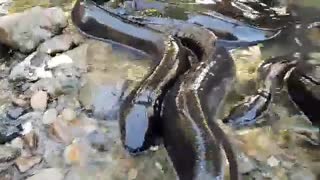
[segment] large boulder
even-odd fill
[[[49,38],[55,35],[60,33],[63,28],[67,26],[67,19],[63,12],[61,8],[56,7],[48,8],[43,8],[38,6],[20,13],[16,13],[0,17],[0,42],[14,49],[17,49],[24,53],[28,53],[34,50],[40,43]]]

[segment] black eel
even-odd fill
[[[163,104],[167,107],[174,105],[167,101],[162,104],[162,99],[173,84],[186,84],[186,88],[194,88],[190,93],[195,101],[188,102],[188,109],[194,111],[188,123],[194,123],[194,126],[187,131],[181,131],[186,136],[202,135],[196,136],[194,141],[189,142],[189,146],[203,143],[203,148],[188,150],[191,154],[186,154],[185,160],[191,162],[189,167],[182,167],[173,159],[182,152],[169,150],[169,154],[173,161],[178,174],[181,179],[202,179],[204,174],[211,178],[223,175],[223,168],[221,152],[221,148],[225,150],[230,166],[230,173],[231,179],[239,179],[237,161],[233,153],[231,145],[224,133],[214,121],[214,115],[220,106],[222,99],[227,91],[227,86],[234,75],[234,64],[227,51],[215,48],[216,36],[210,31],[191,24],[184,24],[171,31],[163,31],[140,25],[96,5],[93,1],[85,0],[78,0],[72,11],[72,21],[84,34],[92,38],[112,41],[136,48],[151,55],[156,63],[150,73],[141,83],[124,101],[120,111],[120,124],[121,138],[124,146],[130,153],[135,154],[144,151],[153,145],[160,125],[170,125],[172,130],[184,128],[175,126],[176,122],[182,120],[173,118],[177,115],[164,113],[160,116]],[[165,127],[160,133],[164,138],[165,146],[169,148],[181,146],[178,144],[173,144],[165,137],[170,137]],[[173,132],[170,140],[180,141]],[[182,83],[175,83],[180,74],[183,79]],[[185,107],[176,103],[176,107],[183,111]],[[190,55],[193,59],[197,59],[201,62],[189,61]],[[192,176],[186,177],[185,172],[192,172]],[[214,93],[221,93],[216,98]],[[184,74],[190,67],[192,67],[188,73]],[[174,121],[167,124],[168,121]],[[200,128],[202,132],[198,133]],[[203,153],[207,154],[202,157]],[[220,75],[214,73],[222,73]]]
[[[223,122],[228,124],[234,128],[237,129],[256,124],[258,118],[262,116],[264,112],[268,109],[269,105],[272,100],[272,98],[277,91],[277,90],[282,88],[285,85],[284,78],[289,70],[290,71],[296,64],[299,58],[289,55],[285,55],[271,58],[264,61],[260,66],[258,70],[260,76],[263,83],[255,95],[247,97],[245,100],[232,108],[228,116],[223,119]]]

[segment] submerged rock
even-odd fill
[[[63,180],[64,175],[63,174],[62,169],[56,168],[49,168],[41,170],[39,172],[32,176],[26,179],[29,180],[44,180],[42,179],[49,180]]]
[[[12,48],[20,50],[22,52],[28,53],[35,49],[41,42],[61,32],[61,31],[67,24],[67,20],[61,8],[56,7],[48,8],[43,8],[38,6],[20,13],[16,13],[5,16],[0,17],[0,42],[7,45]]]

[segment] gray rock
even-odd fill
[[[63,180],[64,176],[63,171],[62,173],[62,169],[56,168],[46,168],[48,169],[43,169],[39,171],[39,172],[32,176],[26,179],[29,180],[44,180],[42,179],[51,180]]]
[[[49,54],[53,54],[69,50],[74,43],[73,44],[73,39],[71,35],[69,34],[61,34],[63,35],[59,35],[47,40],[38,47],[38,51],[43,52]]]
[[[7,112],[7,116],[12,119],[16,119],[22,115],[26,112],[26,109],[21,107],[12,107],[8,109]]]
[[[14,121],[10,119],[5,116],[0,116],[0,144],[2,144],[10,141],[19,136],[19,134],[20,130],[17,127],[22,124],[23,121],[19,120],[20,119],[14,120]]]
[[[48,96],[47,92],[43,91],[39,91],[37,92],[32,96],[30,101],[31,107],[35,110],[44,111],[47,107]]]
[[[9,79],[13,81],[22,80],[33,80],[31,81],[37,80],[40,78],[48,78],[52,77],[52,73],[50,71],[46,71],[45,68],[45,62],[49,60],[50,58],[49,56],[42,53],[35,52],[31,54],[20,63],[13,67],[10,73],[9,78]]]
[[[58,113],[56,109],[50,108],[52,109],[49,109],[44,113],[43,118],[42,120],[43,124],[52,124],[57,118]]]
[[[56,7],[48,8],[44,8],[37,6],[25,11],[21,13],[16,13],[9,15],[0,17],[0,42],[9,46],[15,49],[18,49],[22,52],[30,52],[36,48],[41,42],[61,32],[61,31],[67,24],[67,20],[61,8]],[[33,19],[37,19],[36,21]]]
[[[78,68],[82,70],[86,70],[87,68],[87,49],[88,45],[89,44],[85,43],[81,45],[65,53],[63,53],[72,59],[75,66]]]
[[[14,162],[21,154],[21,151],[19,149],[8,146],[0,145],[0,172],[5,170],[9,168]]]
[[[50,69],[57,67],[63,64],[69,64],[73,63],[73,60],[68,56],[64,54],[60,54],[62,55],[58,55],[54,57],[49,61],[48,60],[47,67]]]
[[[81,73],[80,69],[76,67],[71,64],[63,64],[65,65],[60,65],[60,66],[54,69],[54,75],[61,85],[63,93],[67,94],[78,93],[80,86],[81,86],[80,81]]]

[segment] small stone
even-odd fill
[[[34,156],[32,157],[19,157],[16,161],[16,163],[15,163],[21,173],[23,173],[30,169],[37,164],[39,164],[41,162],[42,158],[41,156]]]
[[[241,164],[241,166],[239,166],[239,171],[241,174],[245,174],[250,172],[254,170],[255,168],[256,170],[256,166],[255,162],[244,154],[241,154],[241,156],[239,156],[239,164]]]
[[[45,110],[47,106],[48,96],[47,92],[43,91],[39,91],[37,92],[32,96],[30,101],[31,105],[31,107],[35,110],[43,111]]]
[[[26,110],[25,108],[19,107],[12,107],[14,108],[10,108],[7,112],[7,116],[12,119],[16,119],[20,117]]]
[[[128,180],[133,180],[137,178],[138,173],[137,169],[133,168],[131,168],[128,173]]]
[[[62,169],[56,168],[46,168],[48,169],[43,169],[41,170],[36,174],[26,179],[27,180],[44,180],[42,179],[49,180],[63,180],[64,176],[62,172]]]
[[[49,109],[44,113],[43,118],[42,120],[43,124],[52,124],[57,118],[58,113],[56,109],[50,108],[52,109]]]
[[[52,69],[53,68],[57,67],[63,64],[69,64],[73,63],[73,61],[68,55],[62,54],[60,55],[58,55],[54,57],[50,60],[49,60],[47,64],[48,68]]]
[[[77,115],[75,111],[69,108],[66,108],[62,111],[61,116],[62,114],[62,119],[65,121],[72,121],[76,119]]]
[[[280,161],[273,156],[269,157],[271,158],[268,158],[267,163],[270,165],[268,166],[274,167],[279,165]]]

